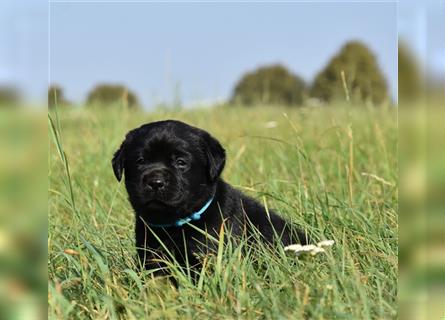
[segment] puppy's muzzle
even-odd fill
[[[147,184],[149,189],[155,191],[162,191],[165,187],[165,180],[164,180],[161,178],[154,178],[151,180],[149,180]]]
[[[168,182],[167,175],[164,170],[150,170],[150,171],[144,174],[142,178],[142,182],[145,187],[149,190],[155,192],[160,192],[165,190],[168,186]]]

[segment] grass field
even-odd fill
[[[133,113],[117,109],[112,111],[61,110],[57,116],[51,112],[55,130],[51,133],[49,163],[49,237],[48,241],[49,295],[49,317],[55,319],[233,319],[391,319],[397,317],[397,115],[395,109],[369,109],[360,106],[332,107],[322,108],[222,108],[177,112]],[[224,179],[305,228],[317,239],[333,239],[337,243],[325,254],[298,260],[277,248],[275,253],[265,248],[242,255],[238,247],[221,246],[217,256],[207,258],[198,283],[193,284],[186,275],[179,275],[179,289],[174,288],[166,282],[135,271],[133,233],[133,212],[127,200],[124,186],[115,180],[110,163],[112,155],[128,130],[146,122],[168,118],[179,119],[207,130],[220,140],[227,151],[228,159],[223,175]]]

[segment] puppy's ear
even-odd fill
[[[123,156],[124,150],[124,146],[125,140],[120,147],[114,154],[112,160],[112,165],[114,173],[115,176],[118,181],[121,181],[124,168],[124,154]]]
[[[211,182],[214,182],[218,178],[222,171],[225,165],[226,156],[224,149],[218,141],[205,131],[204,137],[205,143],[205,153],[207,157],[207,162],[208,166],[207,166],[209,177]]]
[[[121,181],[124,170],[125,152],[128,144],[131,139],[131,132],[129,132],[119,148],[114,154],[112,160],[112,165],[115,176],[118,181]]]

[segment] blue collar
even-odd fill
[[[187,223],[191,221],[196,221],[200,219],[202,214],[203,214],[210,205],[212,202],[214,197],[212,196],[199,211],[193,213],[189,216],[184,218],[182,218],[176,221],[172,224],[156,224],[148,223],[149,226],[154,227],[180,227]]]

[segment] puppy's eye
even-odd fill
[[[175,166],[179,168],[183,168],[187,166],[187,164],[185,160],[181,158],[177,158],[179,159],[176,159],[175,164]]]
[[[144,164],[145,163],[145,159],[143,157],[139,157],[136,161],[137,164]]]

